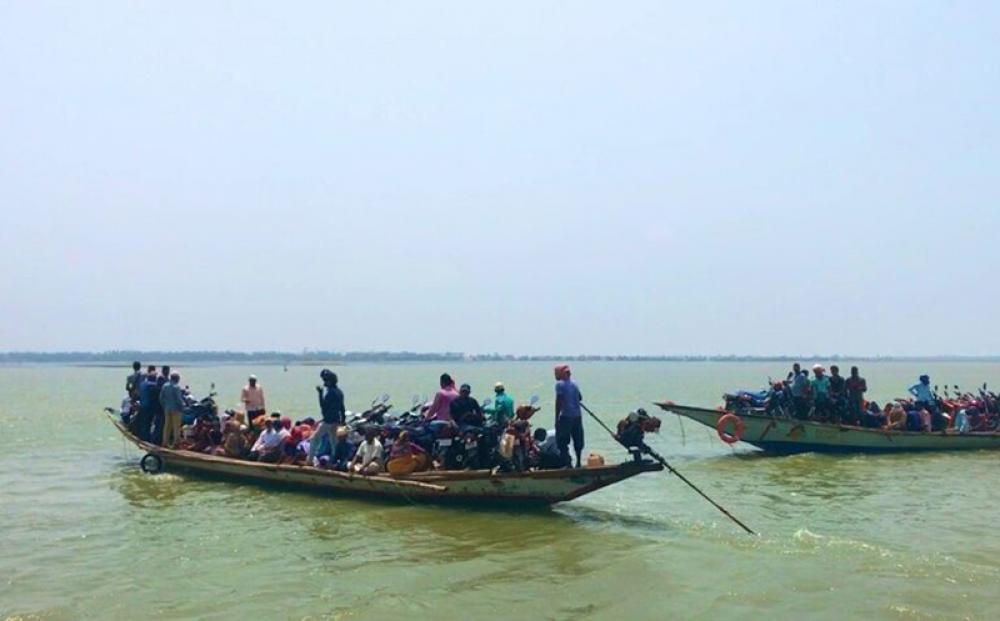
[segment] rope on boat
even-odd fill
[[[655,459],[660,463],[671,473],[675,475],[736,524],[749,534],[756,535],[756,533],[718,503],[713,500],[704,492],[668,463],[666,459],[661,456],[643,443],[641,447],[641,450]],[[585,405],[581,403],[581,408],[597,421],[617,442],[622,443],[617,435],[595,414]]]

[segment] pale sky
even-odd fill
[[[508,353],[753,354],[999,354],[1000,215],[1000,2],[259,2],[0,2],[0,350],[211,349],[441,350]]]

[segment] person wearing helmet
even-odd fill
[[[581,457],[584,446],[584,434],[581,409],[582,395],[577,385],[571,378],[571,371],[569,365],[557,365],[555,369],[555,376],[557,381],[555,387],[556,398],[555,411],[556,418],[555,423],[558,446],[564,463],[570,463],[569,447],[571,440],[576,457],[576,468],[581,467]]]
[[[514,417],[514,400],[506,393],[504,383],[498,382],[494,386],[495,396],[492,406],[487,410],[489,414],[490,422],[500,429],[504,428]]]
[[[316,466],[316,452],[320,449],[321,440],[326,437],[331,447],[336,443],[335,432],[338,427],[344,424],[345,416],[344,395],[338,386],[338,379],[335,373],[327,369],[323,369],[320,374],[324,386],[316,386],[322,416],[322,420],[316,428],[310,439],[310,448],[307,463]]]

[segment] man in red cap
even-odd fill
[[[555,369],[556,384],[555,388],[556,396],[555,412],[556,418],[555,422],[557,442],[563,463],[570,464],[569,446],[571,439],[576,457],[576,468],[581,467],[581,457],[584,446],[584,436],[581,407],[582,395],[577,385],[572,381],[570,367],[566,365],[557,365]]]

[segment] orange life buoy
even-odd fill
[[[732,413],[728,413],[718,419],[716,427],[717,433],[721,440],[728,444],[733,444],[741,440],[745,431],[745,425],[742,419],[738,416]],[[731,423],[733,426],[733,431],[729,432],[727,428]]]

